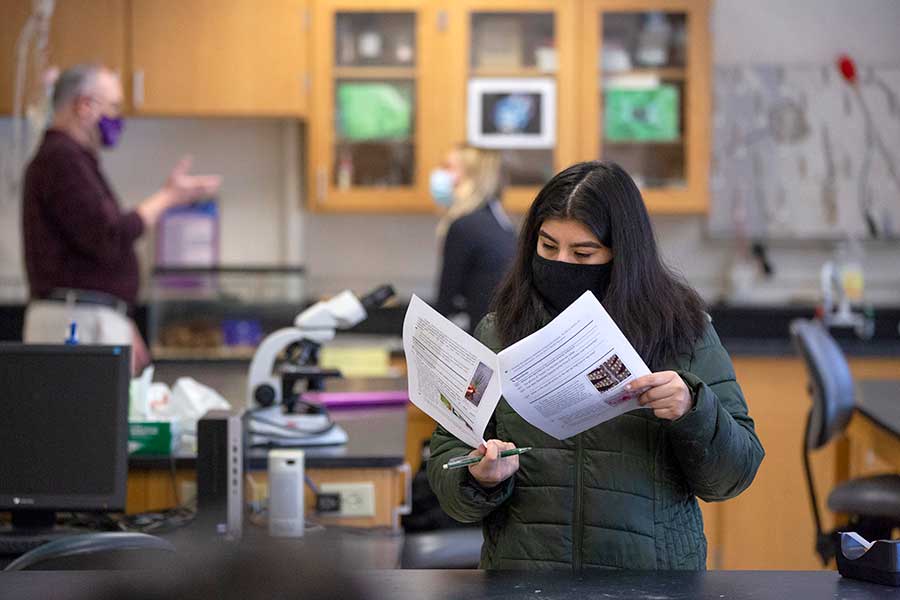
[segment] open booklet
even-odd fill
[[[560,440],[573,436],[625,412],[639,408],[636,393],[624,390],[626,382],[651,372],[593,294],[586,292],[543,328],[496,354],[441,315],[418,297],[413,295],[404,320],[403,343],[408,369],[409,395],[412,402],[460,440],[472,447],[484,442],[484,431],[502,395],[512,408],[529,423]]]

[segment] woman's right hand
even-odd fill
[[[483,456],[481,461],[468,467],[470,473],[481,486],[487,488],[494,487],[514,474],[519,469],[519,455],[500,457],[500,451],[516,448],[515,444],[494,439],[487,441],[486,445],[482,444],[476,449],[470,452],[468,456]]]

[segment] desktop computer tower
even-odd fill
[[[230,539],[240,539],[242,532],[244,505],[243,493],[245,436],[242,411],[213,410],[208,412],[198,421],[196,474],[197,480],[197,523],[203,533]]]

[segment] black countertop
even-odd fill
[[[789,335],[789,322],[797,318],[812,318],[816,310],[811,306],[753,306],[714,304],[708,308],[719,335],[729,352],[736,355],[782,356],[795,354]],[[872,340],[859,340],[851,330],[835,330],[833,333],[844,352],[851,356],[900,356],[900,306],[875,307],[875,330]],[[401,305],[372,310],[367,319],[347,332],[349,333],[388,336],[400,336],[406,305]],[[24,310],[23,304],[0,304],[0,341],[20,340]],[[266,304],[267,315],[277,323],[290,324],[296,315],[297,306],[293,304],[282,306]],[[135,320],[145,336],[149,309],[145,304],[137,308]]]
[[[790,322],[796,319],[812,319],[816,313],[814,307],[792,306],[784,307],[737,306],[720,304],[711,306],[709,310],[717,332],[727,350],[733,355],[779,356],[797,355],[789,335]],[[831,334],[847,356],[871,356],[900,357],[900,309],[892,307],[875,308],[873,337],[868,340],[859,339],[852,330],[844,328],[831,329]]]
[[[459,571],[437,571],[368,571],[361,579],[376,598],[419,598],[424,590],[428,590],[427,597],[433,599],[518,599],[522,598],[580,600],[584,599],[713,600],[819,599],[834,598],[849,600],[900,598],[900,589],[842,578],[837,572],[759,571],[715,571],[697,572],[669,571],[655,572],[609,571],[576,576],[564,573]]]
[[[807,599],[839,598],[849,600],[900,598],[900,589],[841,578],[836,572],[759,571],[655,572],[613,571],[580,575],[529,572],[439,571],[369,571],[361,578],[374,593],[374,597],[403,599],[421,597],[421,590],[428,590],[428,597],[435,599],[508,599],[528,598],[577,600],[592,598],[619,599],[678,600]]]
[[[627,599],[663,600],[741,600],[798,599],[886,600],[900,599],[900,589],[843,578],[834,571],[752,571],[658,572],[610,571],[575,576],[567,573],[521,572],[376,570],[349,572],[347,579],[355,583],[357,598],[461,600],[497,600],[530,598],[546,600]],[[120,594],[131,590],[135,593],[161,588],[161,581],[173,576],[168,572],[64,571],[27,571],[3,574],[0,596],[14,598],[95,598],[97,594],[114,589]],[[218,589],[206,589],[211,593],[219,592],[224,597],[237,597],[229,586],[239,585],[241,578],[223,577],[217,584]],[[330,583],[320,578],[307,581],[309,597],[324,598],[321,590]],[[265,580],[257,577],[251,579],[259,590],[282,588],[282,582]],[[347,589],[346,582],[329,574],[336,588]],[[308,575],[302,563],[297,565],[297,577]],[[252,570],[263,571],[265,566],[248,563]],[[265,597],[264,592],[251,597]]]
[[[736,355],[782,356],[797,354],[790,341],[789,325],[792,320],[800,318],[811,319],[815,314],[815,306],[753,306],[714,304],[709,307],[709,312],[717,332],[729,352]],[[860,340],[850,329],[836,329],[831,332],[845,353],[851,356],[879,356],[900,357],[900,307],[877,307],[874,312],[874,334],[871,340]],[[372,311],[368,319],[351,330],[355,333],[390,335],[399,335],[406,309],[403,305]]]
[[[498,600],[525,598],[563,600],[605,599],[686,600],[752,600],[785,599],[900,600],[900,588],[843,578],[836,571],[587,571],[577,575],[564,571],[399,570],[390,568],[398,563],[402,536],[329,527],[310,530],[301,538],[271,538],[263,528],[247,525],[242,539],[236,543],[213,539],[196,524],[160,536],[174,544],[177,554],[167,555],[161,563],[145,562],[146,571],[28,571],[0,574],[0,598],[116,598],[131,597],[164,598],[199,597],[197,590],[204,590],[204,598],[348,598]],[[101,556],[86,564],[100,569],[110,558]]]
[[[861,380],[857,382],[856,408],[879,426],[900,438],[900,372],[896,380]]]
[[[333,420],[346,430],[349,439],[346,445],[310,447],[303,448],[306,468],[388,468],[402,465],[405,459],[406,405],[375,408],[350,408],[332,411]],[[129,456],[129,467],[142,469],[170,469],[174,460],[175,468],[195,468],[196,457],[192,455],[181,455],[173,458],[168,456]],[[254,448],[249,451],[247,468],[251,470],[266,470],[267,448]]]

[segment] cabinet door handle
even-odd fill
[[[140,108],[144,103],[144,72],[142,69],[138,69],[133,72],[132,89],[132,101],[135,108]]]
[[[412,476],[410,464],[404,463],[394,469],[402,474],[404,485],[404,496],[403,503],[399,506],[392,506],[392,527],[394,532],[401,531],[400,516],[411,514],[412,508]]]
[[[327,191],[327,171],[325,166],[319,166],[316,173],[317,197],[320,202],[324,203]]]
[[[301,31],[305,33],[309,32],[311,28],[311,20],[310,11],[307,9],[301,9],[300,18]]]

